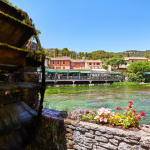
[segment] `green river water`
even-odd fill
[[[109,108],[116,112],[116,107],[120,106],[123,110],[123,108],[128,106],[128,101],[133,101],[134,104],[132,108],[138,112],[143,111],[147,114],[145,118],[144,116],[140,123],[149,124],[150,124],[150,86],[142,85],[132,85],[126,86],[128,85],[123,85],[115,86],[111,85],[109,86],[88,86],[68,87],[50,87],[46,89],[44,101],[44,107],[46,108],[60,110],[64,110],[68,108],[73,109],[73,107],[77,108],[79,107],[86,108],[90,110],[96,110],[100,108],[101,107]]]

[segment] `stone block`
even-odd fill
[[[102,135],[102,133],[98,131],[97,132],[96,130],[95,135]]]
[[[74,130],[75,128],[75,127],[71,125],[67,125],[67,127]]]
[[[91,129],[91,127],[86,125],[85,124],[84,128],[89,129]]]
[[[118,146],[119,141],[114,139],[109,139],[109,142],[114,145],[117,146]]]
[[[106,143],[108,142],[108,139],[104,137],[100,136],[96,136],[95,139],[98,141]]]
[[[84,142],[85,147],[92,149],[93,145],[94,144],[90,143]]]
[[[96,143],[97,141],[95,139],[87,138],[85,136],[84,140],[85,142],[90,143]]]
[[[68,128],[66,128],[66,131],[70,133],[73,133],[72,129]]]
[[[78,131],[74,131],[73,135],[75,136],[73,137],[79,137],[80,136],[80,132]]]
[[[89,134],[90,133],[94,135],[94,131],[93,130],[89,130]]]
[[[76,150],[81,150],[81,147],[79,145],[75,145],[72,147]]]
[[[100,147],[101,146],[107,149],[112,150],[118,150],[118,147],[115,146],[109,143],[105,144],[107,143],[100,143]],[[126,150],[128,150],[127,148]]]
[[[141,146],[143,147],[150,148],[150,136],[146,136],[146,137],[143,136],[140,141]]]
[[[133,150],[133,147],[130,145],[126,143],[122,142],[119,144],[118,150]]]
[[[76,127],[76,130],[84,132],[88,131],[88,130],[84,128]]]
[[[98,145],[96,150],[107,150],[107,149],[99,146]]]
[[[66,135],[66,139],[68,139],[72,140],[72,134],[68,133]]]
[[[113,138],[113,135],[107,134],[103,134],[101,135],[109,139]]]
[[[101,125],[98,129],[100,132],[105,133],[106,131],[106,127],[102,126]]]
[[[106,133],[112,135],[116,135],[117,130],[112,128],[107,128],[106,131]]]
[[[86,137],[93,138],[96,136],[90,133],[86,132],[85,135]]]

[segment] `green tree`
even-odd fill
[[[118,67],[119,70],[119,65],[121,65],[125,64],[126,66],[127,62],[122,58],[118,58],[114,57],[112,58],[107,60],[106,63],[108,65],[110,65],[115,69]]]
[[[143,72],[150,71],[150,62],[146,61],[142,62],[144,61],[138,61],[140,62],[135,62],[130,64],[127,68],[127,70],[129,70],[134,73],[140,72],[143,73]]]
[[[130,57],[130,55],[131,54],[127,53],[127,57]]]
[[[62,55],[65,56],[70,56],[70,50],[69,52],[68,48],[63,48],[61,51]]]
[[[58,57],[62,57],[63,55],[61,51],[58,53]]]
[[[84,52],[79,52],[78,54],[80,60],[83,56],[84,58]]]
[[[54,57],[54,54],[51,52],[49,52],[49,57]]]
[[[54,53],[55,57],[57,57],[59,52],[59,49],[55,48],[57,49],[54,49]]]
[[[150,58],[150,55],[149,54],[145,54],[145,58]]]

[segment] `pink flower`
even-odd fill
[[[107,122],[107,118],[104,118],[104,122]]]
[[[113,115],[111,116],[115,116],[115,113],[114,112],[110,113]]]
[[[99,117],[100,116],[95,116],[94,119],[98,119]]]
[[[104,121],[103,120],[103,117],[100,117],[100,122]]]

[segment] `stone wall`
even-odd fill
[[[79,150],[90,150],[88,149],[95,150],[142,150],[148,150],[150,147],[150,134],[147,133],[141,130],[137,132],[129,131],[125,131],[121,129],[111,128],[106,126],[98,125],[96,124],[83,122],[77,123],[68,119],[64,120],[66,128],[67,132],[68,130],[67,137],[67,141],[69,141],[69,143],[72,143],[72,148]]]
[[[136,132],[134,131],[125,131],[121,129],[113,128],[96,124],[84,122],[77,123],[76,121],[60,117],[60,112],[58,111],[53,110],[43,109],[43,115],[41,125],[38,129],[37,136],[36,134],[36,139],[34,142],[34,146],[30,149],[36,150],[40,150],[42,147],[42,150],[57,150],[57,149],[61,150],[65,150],[69,149],[74,150],[149,150],[150,148],[150,134],[148,131],[146,132],[142,130]]]

